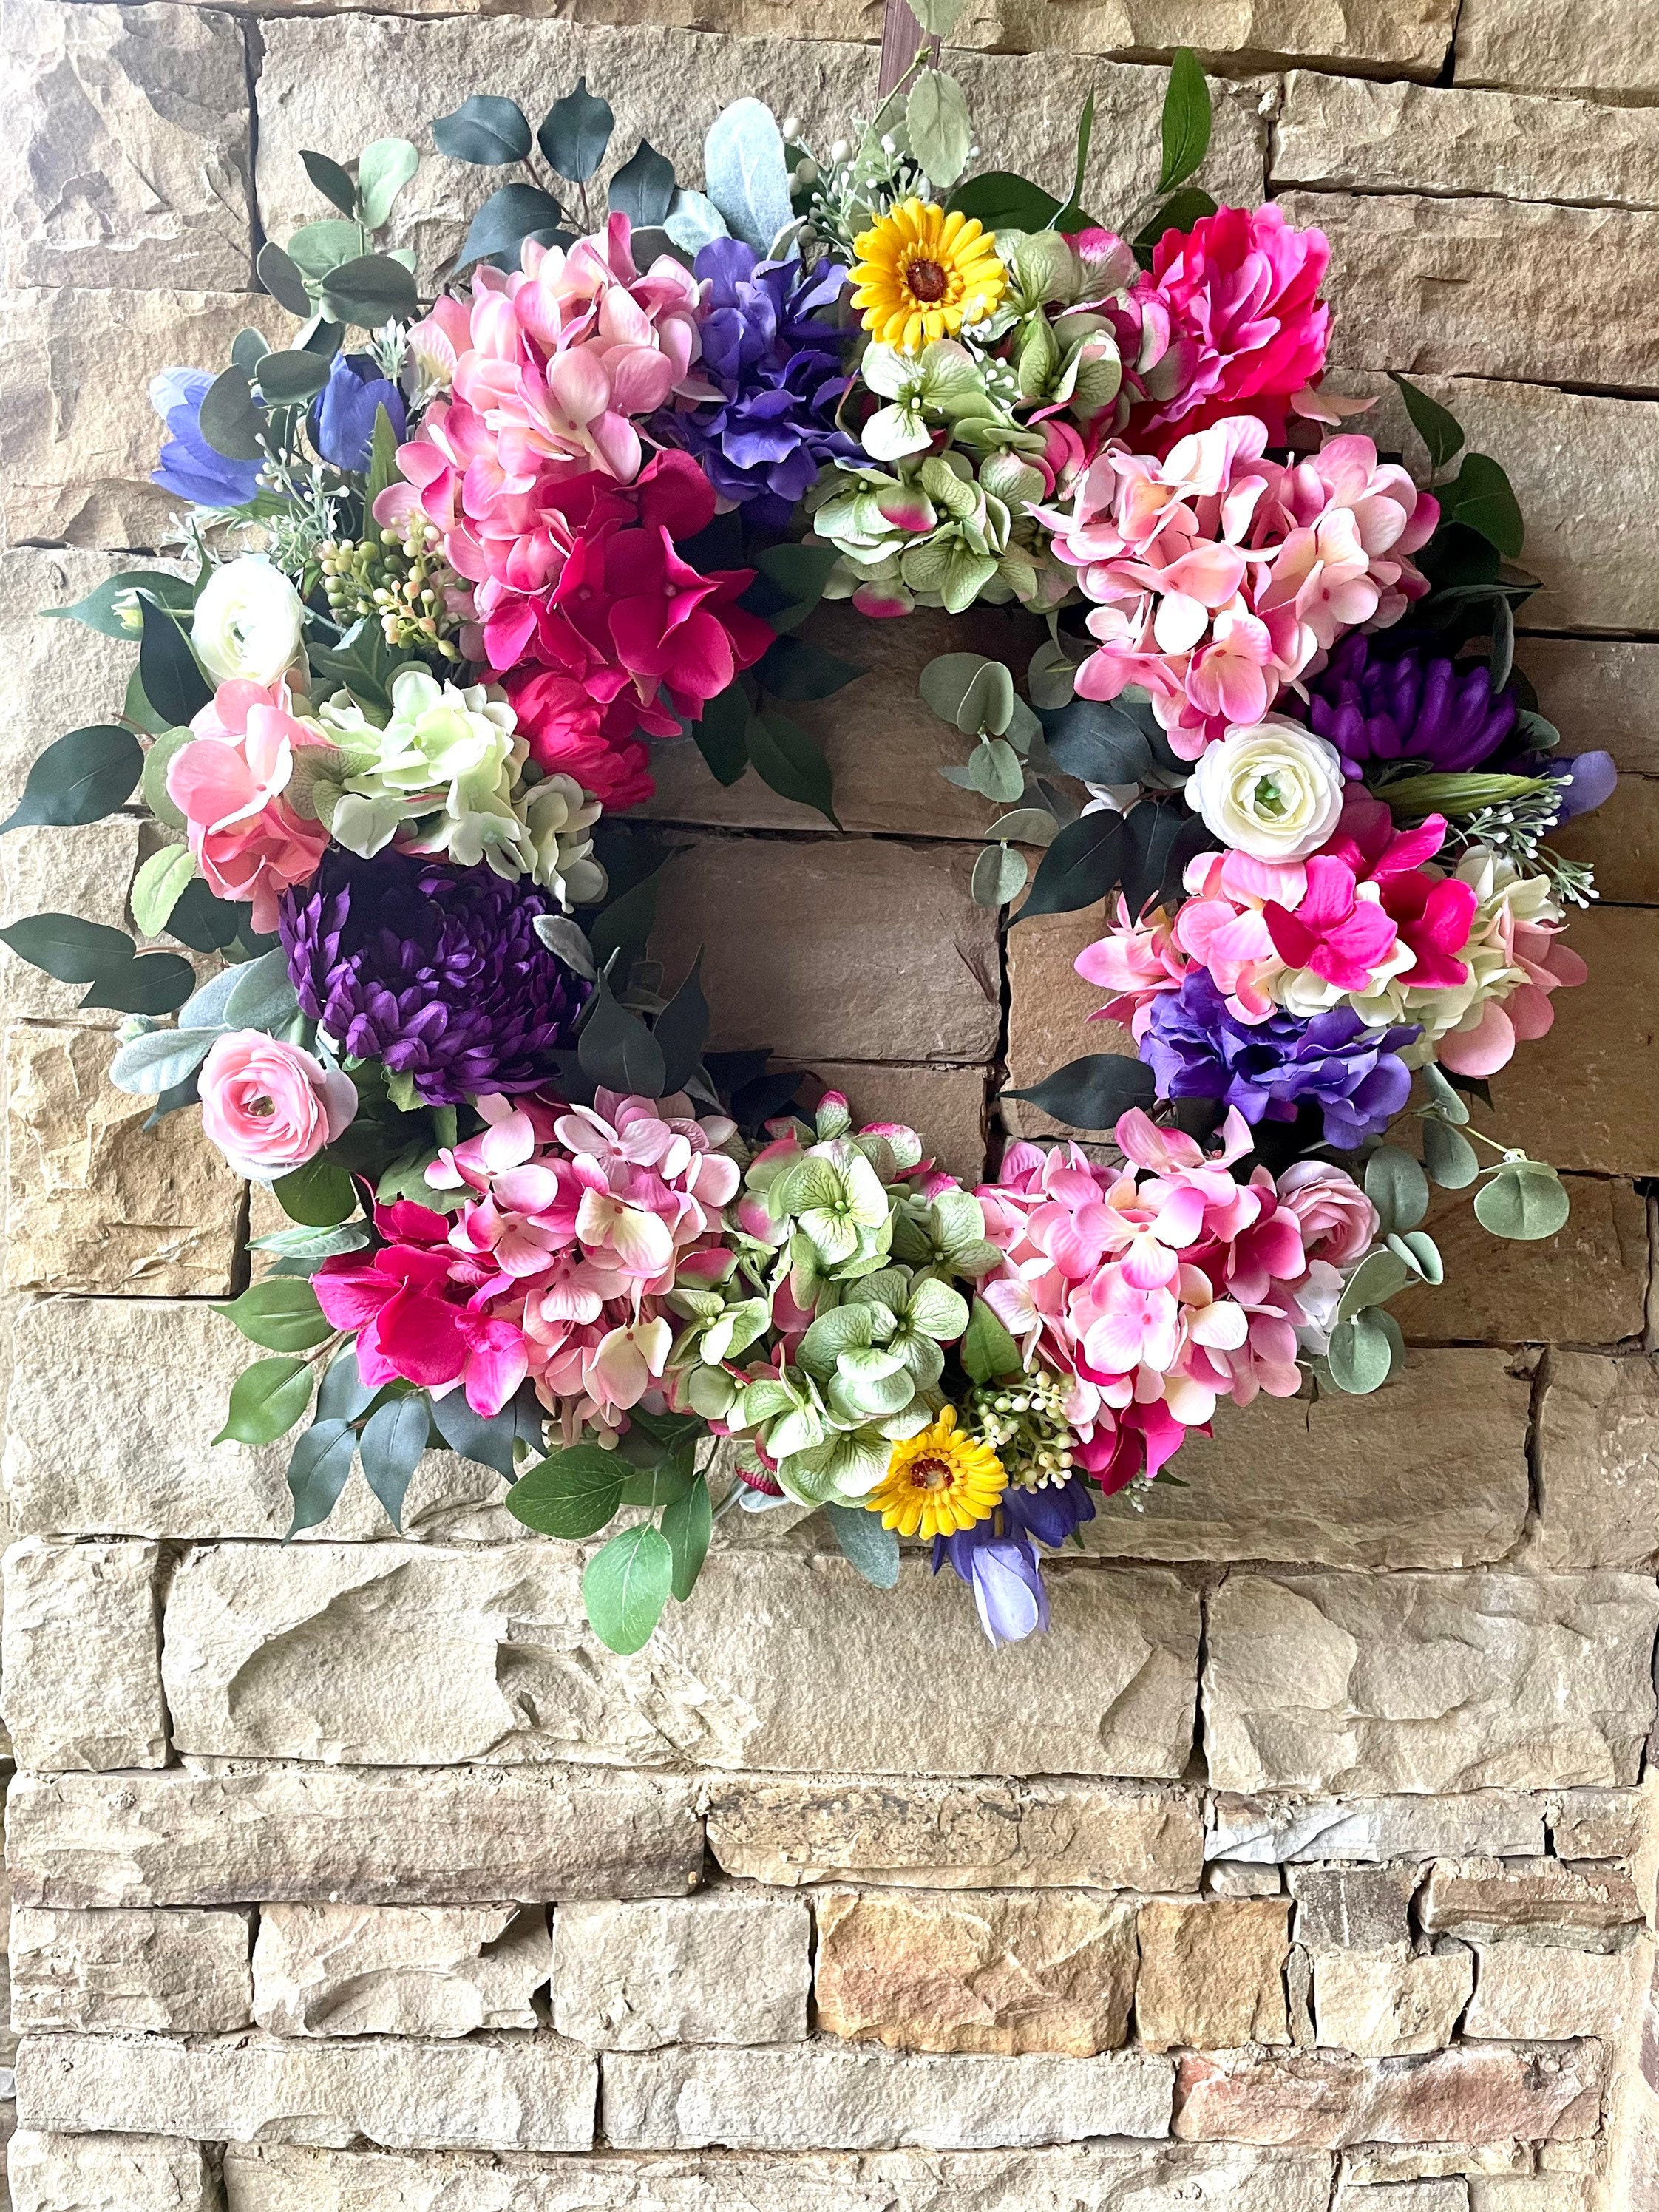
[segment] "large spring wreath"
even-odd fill
[[[818,1508],[871,1582],[896,1582],[899,1536],[931,1538],[999,1642],[1045,1625],[1041,1559],[1115,1492],[1151,1484],[1224,1398],[1378,1388],[1403,1350],[1388,1300],[1442,1273],[1424,1221],[1432,1177],[1501,1237],[1548,1237],[1568,1212],[1555,1172],[1476,1130],[1468,1104],[1584,970],[1559,933],[1591,885],[1545,838],[1613,788],[1605,754],[1565,757],[1512,660],[1522,524],[1504,473],[1431,397],[1397,379],[1434,490],[1342,422],[1357,404],[1324,392],[1326,240],[1267,207],[1219,210],[1191,184],[1210,133],[1204,76],[1184,51],[1170,74],[1158,200],[1103,228],[1082,205],[1092,104],[1066,180],[967,171],[974,136],[962,90],[922,52],[872,119],[819,151],[750,98],[718,118],[694,190],[645,142],[608,175],[611,110],[580,82],[535,128],[511,99],[477,95],[431,127],[443,155],[513,173],[480,207],[449,289],[422,300],[410,254],[375,246],[418,159],[404,139],[303,161],[332,212],[259,254],[261,282],[301,325],[286,346],[244,331],[226,368],[161,375],[159,483],[185,503],[182,562],[118,576],[65,613],[138,647],[121,714],[49,746],[9,824],[87,823],[139,800],[160,836],[131,887],[134,934],[52,914],[6,929],[12,950],[125,1018],[112,1079],[167,1115],[191,1108],[236,1171],[270,1185],[292,1225],[258,1238],[259,1279],[224,1310],[264,1356],[236,1382],[222,1437],[264,1445],[291,1431],[295,1528],[323,1522],[357,1463],[395,1522],[421,1454],[442,1444],[498,1469],[521,1522],[594,1548],[584,1586],[597,1635],[630,1651],[691,1588],[726,1506]],[[904,1126],[857,1127],[834,1092],[806,1115],[762,1055],[708,1055],[696,962],[667,989],[645,955],[659,850],[617,816],[651,793],[651,745],[690,739],[722,783],[749,772],[835,820],[824,755],[786,710],[858,675],[802,633],[823,594],[878,619],[989,602],[1042,618],[1021,690],[1004,661],[951,652],[924,671],[923,697],[965,741],[951,777],[994,808],[973,892],[1025,918],[1111,903],[1107,933],[1077,961],[1137,1050],[1087,1055],[1023,1096],[1104,1145],[1012,1143],[994,1182],[964,1189]]]

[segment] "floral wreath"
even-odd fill
[[[259,253],[261,283],[303,325],[286,347],[246,330],[221,371],[168,370],[151,387],[167,431],[154,480],[186,505],[182,564],[118,575],[64,614],[138,647],[121,715],[49,746],[8,824],[88,823],[141,799],[160,836],[130,892],[136,933],[46,914],[0,932],[14,951],[125,1018],[111,1078],[166,1118],[191,1106],[234,1170],[270,1186],[291,1225],[254,1240],[264,1273],[222,1310],[265,1353],[236,1381],[221,1439],[293,1444],[294,1529],[324,1522],[356,1464],[396,1524],[422,1453],[444,1445],[506,1477],[508,1510],[544,1534],[586,1540],[623,1515],[583,1577],[594,1632],[629,1652],[691,1588],[727,1507],[817,1509],[870,1582],[896,1583],[899,1537],[931,1539],[999,1643],[1047,1626],[1041,1561],[1119,1491],[1140,1497],[1223,1399],[1377,1389],[1404,1351],[1389,1299],[1443,1273],[1424,1221],[1433,1178],[1500,1237],[1547,1237],[1568,1213],[1557,1174],[1474,1127],[1469,1104],[1585,970],[1559,934],[1592,884],[1546,834],[1612,792],[1607,755],[1565,757],[1512,660],[1522,523],[1505,476],[1432,398],[1395,378],[1436,489],[1423,490],[1326,393],[1325,238],[1196,191],[1211,110],[1190,52],[1170,72],[1158,204],[1104,229],[1082,207],[1092,100],[1065,197],[1002,170],[971,173],[967,103],[923,50],[872,120],[822,153],[747,97],[715,121],[696,191],[645,141],[599,191],[612,111],[580,82],[534,130],[514,100],[479,94],[432,125],[443,155],[513,175],[472,221],[454,287],[422,301],[410,252],[375,245],[419,156],[402,138],[304,165],[335,212]],[[1004,660],[951,652],[928,665],[921,692],[967,745],[946,776],[994,806],[973,896],[1024,920],[1112,902],[1108,932],[1076,961],[1135,1049],[1085,1056],[1015,1097],[1110,1145],[1012,1143],[994,1180],[963,1188],[908,1127],[854,1125],[838,1093],[806,1112],[763,1054],[709,1054],[697,962],[671,992],[644,958],[662,850],[617,815],[651,794],[651,745],[691,739],[722,783],[748,771],[835,821],[824,755],[783,708],[859,675],[801,632],[826,594],[878,619],[989,602],[1043,624],[1021,692]]]

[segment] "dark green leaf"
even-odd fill
[[[273,241],[268,241],[261,249],[256,262],[256,272],[265,290],[292,314],[307,320],[313,311],[302,270],[289,253]]]
[[[99,820],[118,810],[131,796],[143,769],[143,753],[133,732],[112,724],[75,730],[48,746],[32,764],[19,804],[0,826],[0,832],[28,824],[75,825]]]
[[[952,192],[947,204],[948,210],[979,220],[986,232],[1012,228],[1033,233],[1048,228],[1061,205],[1054,197],[1027,179],[1008,172],[989,171],[972,178]]]
[[[459,1389],[432,1401],[432,1417],[446,1443],[460,1455],[492,1468],[510,1482],[514,1475],[514,1443],[520,1433],[514,1409],[511,1403],[493,1417],[484,1418],[471,1407]]]
[[[258,366],[270,349],[270,342],[262,332],[251,325],[239,331],[231,346],[231,361],[252,380],[256,380]]]
[[[844,1556],[866,1581],[881,1589],[895,1588],[899,1578],[900,1556],[896,1533],[884,1527],[879,1515],[866,1509],[830,1504],[824,1508],[832,1531]]]
[[[688,1495],[693,1478],[691,1470],[671,1459],[659,1457],[650,1465],[625,1468],[622,1493],[622,1503],[658,1512]],[[652,1445],[653,1452],[660,1452],[660,1446]]]
[[[246,1338],[266,1349],[282,1352],[304,1352],[326,1340],[333,1328],[322,1312],[309,1282],[279,1279],[263,1280],[216,1310],[231,1320]]]
[[[614,126],[613,111],[605,100],[587,92],[585,77],[580,77],[574,90],[555,103],[544,118],[537,136],[544,155],[555,172],[573,182],[583,184],[592,178],[603,161]]]
[[[1170,193],[1200,167],[1208,149],[1212,124],[1211,100],[1203,70],[1192,49],[1178,46],[1172,59],[1162,115],[1162,163],[1157,192]]]
[[[655,1099],[663,1095],[665,1070],[663,1054],[643,1020],[618,1004],[602,976],[578,1039],[578,1060],[583,1073],[605,1087]]]
[[[259,365],[258,380],[262,395],[270,405],[306,403],[320,392],[330,380],[330,362],[313,353],[302,350],[284,350],[268,353]]]
[[[601,1643],[623,1656],[642,1649],[653,1633],[672,1589],[673,1556],[668,1542],[654,1527],[641,1524],[612,1538],[589,1562],[583,1577],[583,1595],[590,1623]]]
[[[1091,784],[1119,785],[1139,782],[1152,769],[1153,757],[1148,738],[1132,714],[1115,702],[1075,698],[1065,707],[1040,714],[1049,750],[1056,764],[1068,774]]]
[[[1097,904],[1118,885],[1130,848],[1122,816],[1105,810],[1084,816],[1063,827],[1046,851],[1028,896],[1015,920],[1017,923],[1045,914],[1076,911]]]
[[[473,94],[450,113],[432,121],[434,143],[447,155],[477,166],[501,166],[526,159],[532,143],[530,125],[516,102],[497,95]]]
[[[357,1190],[350,1175],[340,1165],[320,1158],[274,1180],[272,1189],[286,1215],[295,1222],[313,1227],[333,1227],[348,1219],[357,1209]]]
[[[983,1383],[1022,1371],[1023,1363],[1018,1343],[983,1298],[974,1299],[969,1326],[960,1343],[959,1354],[963,1368],[975,1382]]]
[[[766,783],[785,798],[814,807],[837,828],[841,826],[832,807],[833,787],[831,773],[819,742],[790,719],[766,710],[751,717],[745,732],[745,741],[751,763]]]
[[[1457,523],[1479,533],[1505,559],[1519,559],[1524,539],[1524,520],[1506,474],[1497,462],[1483,453],[1468,453],[1456,477],[1439,489],[1443,524]]]
[[[132,963],[134,941],[122,931],[88,921],[79,916],[50,913],[26,917],[0,930],[0,937],[18,957],[64,983],[87,984],[122,971]]]
[[[1102,1131],[1111,1128],[1121,1114],[1133,1108],[1149,1106],[1157,1093],[1152,1071],[1141,1061],[1121,1054],[1091,1054],[1072,1061],[1031,1088],[1005,1092],[1006,1097],[1025,1100],[1056,1119],[1084,1130]]]
[[[237,1441],[252,1446],[268,1444],[288,1431],[304,1413],[310,1402],[313,1385],[312,1371],[302,1361],[289,1357],[259,1360],[240,1375],[232,1389],[227,1422],[213,1442]]]
[[[321,1523],[331,1514],[350,1474],[357,1443],[356,1433],[343,1420],[318,1420],[302,1434],[295,1444],[288,1468],[288,1482],[294,1502],[294,1514],[288,1536]]]
[[[365,505],[371,509],[378,495],[399,479],[396,459],[399,439],[386,407],[377,404],[372,438],[370,465],[364,493]]]
[[[551,1454],[514,1484],[504,1500],[508,1510],[523,1523],[544,1535],[576,1540],[592,1534],[608,1523],[620,1504],[627,1467],[613,1454],[590,1444],[579,1444]]]
[[[319,1388],[318,1400],[318,1418],[355,1421],[367,1411],[377,1395],[377,1388],[363,1381],[356,1358],[355,1343],[346,1345],[331,1360]]]
[[[522,242],[527,237],[544,237],[558,230],[562,212],[558,203],[539,187],[515,182],[501,187],[487,200],[472,220],[458,264],[463,269],[479,260],[504,256],[516,262]]]
[[[194,605],[195,586],[190,580],[162,571],[138,569],[119,573],[105,580],[83,599],[70,605],[40,610],[43,618],[77,620],[104,636],[128,642],[137,642],[143,615],[134,595],[142,590],[184,615],[189,615]]]
[[[1492,611],[1492,644],[1488,666],[1491,689],[1494,695],[1503,690],[1513,672],[1516,635],[1515,617],[1512,604],[1507,597],[1500,597],[1494,602]]]
[[[702,718],[691,726],[691,734],[708,765],[723,787],[733,784],[745,773],[750,764],[746,733],[751,705],[740,678],[705,704]]]
[[[660,226],[674,198],[675,182],[672,165],[642,138],[631,159],[613,174],[609,186],[608,203],[610,212],[624,214],[636,228]]]
[[[701,950],[681,987],[654,1021],[652,1032],[664,1062],[664,1096],[680,1091],[699,1063],[708,1030],[709,1008],[700,981]]]
[[[392,1399],[375,1410],[361,1433],[358,1449],[365,1479],[397,1528],[401,1532],[401,1516],[408,1485],[427,1446],[429,1430],[428,1404],[422,1393]]]
[[[866,672],[862,667],[798,637],[787,635],[778,636],[751,672],[764,690],[775,697],[792,702],[818,700],[833,695]]]
[[[339,351],[343,340],[344,327],[341,323],[329,319],[319,313],[307,334],[301,337],[300,349],[329,362]]]
[[[324,280],[323,300],[329,315],[343,323],[372,330],[390,320],[411,319],[418,309],[417,287],[412,272],[390,256],[368,254],[336,267]]]
[[[140,599],[143,629],[138,671],[148,702],[171,727],[186,725],[212,699],[212,689],[198,664],[190,644],[174,616],[147,597]]]
[[[217,897],[199,878],[187,885],[171,911],[167,924],[168,933],[191,950],[205,954],[226,949],[232,944],[247,913],[246,908]]]
[[[1133,242],[1137,256],[1145,266],[1150,264],[1155,249],[1165,234],[1171,229],[1188,231],[1199,221],[1217,212],[1217,205],[1212,198],[1200,188],[1188,186],[1177,191],[1156,210]]]
[[[820,603],[826,583],[841,557],[836,547],[819,542],[781,544],[763,549],[755,557],[758,582],[769,584],[778,603],[757,608],[780,633],[793,628]]]
[[[1079,124],[1072,191],[1065,207],[1054,217],[1054,228],[1066,232],[1081,224],[1081,198],[1095,117],[1095,96],[1092,88],[1086,97]]]
[[[198,414],[198,426],[203,437],[214,451],[227,458],[245,461],[259,459],[263,453],[264,417],[252,401],[248,376],[234,364],[220,373],[204,397]]]
[[[676,1600],[683,1602],[690,1597],[706,1557],[712,1535],[712,1511],[706,1480],[698,1474],[685,1495],[665,1509],[661,1518],[661,1531],[670,1547],[672,1562],[671,1591]]]
[[[1178,797],[1170,800],[1148,800],[1134,805],[1125,818],[1127,845],[1121,872],[1122,890],[1132,913],[1137,915],[1164,893],[1173,880],[1177,885],[1187,859],[1213,842],[1201,817],[1192,813]]]
[[[196,977],[190,962],[175,952],[146,953],[95,981],[78,1004],[82,1009],[100,1009],[155,1016],[174,1011],[185,1003],[195,988]]]
[[[1425,446],[1431,468],[1437,471],[1450,462],[1465,444],[1465,434],[1454,415],[1401,374],[1388,372],[1400,392],[1409,419]]]
[[[594,961],[601,969],[609,966],[613,954],[619,954],[624,965],[629,964],[643,951],[654,925],[660,881],[660,870],[643,878],[614,897],[595,917],[587,934]]]
[[[301,159],[313,185],[347,217],[355,216],[357,206],[356,188],[349,174],[337,162],[326,155],[314,150],[301,149]]]

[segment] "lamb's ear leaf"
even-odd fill
[[[832,1504],[823,1508],[840,1549],[865,1580],[878,1589],[892,1589],[899,1579],[900,1556],[896,1534],[884,1527],[879,1516],[861,1507],[848,1507]]]

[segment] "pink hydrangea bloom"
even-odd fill
[[[191,722],[195,736],[173,756],[165,772],[168,795],[185,817],[188,842],[204,880],[218,897],[252,904],[252,927],[261,933],[276,931],[279,895],[313,875],[329,843],[328,833],[319,820],[303,818],[283,796],[293,778],[295,751],[331,744],[319,728],[295,716],[288,688],[236,680],[220,684],[212,701]]]
[[[1206,1428],[1221,1397],[1246,1404],[1260,1391],[1292,1396],[1299,1386],[1297,1331],[1315,1321],[1314,1270],[1326,1249],[1358,1255],[1360,1233],[1368,1245],[1376,1221],[1364,1194],[1336,1168],[1322,1172],[1318,1196],[1292,1195],[1262,1168],[1243,1183],[1230,1170],[1253,1140],[1240,1115],[1229,1114],[1218,1152],[1206,1155],[1194,1138],[1158,1125],[1138,1109],[1120,1118],[1115,1134],[1126,1159],[1121,1169],[1094,1164],[1076,1146],[1012,1146],[997,1182],[979,1187],[988,1237],[1003,1257],[981,1286],[985,1299],[1019,1343],[1027,1365],[1048,1368],[1069,1383],[1066,1409],[1079,1465],[1109,1492],[1141,1474],[1150,1480],[1194,1428]]]
[[[1116,925],[1106,937],[1085,948],[1074,962],[1075,971],[1086,981],[1113,992],[1114,996],[1088,1018],[1092,1020],[1110,1018],[1127,1024],[1138,1040],[1149,1024],[1154,1002],[1160,994],[1178,990],[1191,963],[1177,939],[1176,927],[1162,907],[1152,908],[1137,922],[1132,918],[1126,898],[1119,893]]]
[[[1193,760],[1230,727],[1259,720],[1278,697],[1346,629],[1391,625],[1429,586],[1409,556],[1429,539],[1439,507],[1400,466],[1381,463],[1372,441],[1353,434],[1333,438],[1313,457],[1290,466],[1267,458],[1268,425],[1249,415],[1234,416],[1180,440],[1161,460],[1111,440],[1076,481],[1068,505],[1031,507],[1094,607],[1087,623],[1098,647],[1075,675],[1079,696],[1111,700],[1130,684],[1145,688],[1177,755]]]

